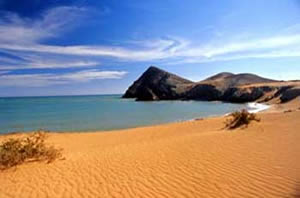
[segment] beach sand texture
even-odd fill
[[[223,129],[225,118],[219,117],[193,121],[117,131],[101,133],[75,133],[49,134],[49,142],[64,149],[63,154],[66,159],[49,164],[39,163],[30,163],[18,166],[16,170],[11,169],[0,173],[0,198],[13,197],[31,198],[40,197],[145,197],[217,197],[300,197],[300,111],[296,110],[288,113],[279,112],[265,113],[258,114],[262,122],[250,124],[248,128],[231,131]],[[0,140],[8,137],[1,136]]]

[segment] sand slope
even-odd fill
[[[33,197],[150,197],[287,197],[300,197],[300,111],[295,111],[288,113],[265,113],[260,115],[263,121],[254,124],[243,130],[227,131],[222,129],[224,118],[212,118],[198,121],[194,121],[103,133],[85,133],[51,134],[48,140],[57,146],[64,148],[64,155],[67,160],[57,161],[51,164],[35,163],[22,165],[15,170],[0,172],[0,197]],[[0,140],[7,137],[1,136]]]

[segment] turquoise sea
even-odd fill
[[[108,130],[128,128],[149,125],[172,122],[188,120],[196,118],[220,115],[231,112],[235,110],[245,108],[246,104],[235,104],[216,102],[184,101],[169,101],[147,102],[137,102],[132,99],[121,99],[121,95],[98,95],[94,96],[62,96],[40,97],[20,97],[0,98],[0,133],[34,131],[32,130],[43,129],[62,132],[67,131],[85,131]]]

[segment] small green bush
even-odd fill
[[[62,156],[61,149],[57,149],[52,146],[45,145],[46,133],[42,131],[38,131],[34,133],[22,138],[11,138],[2,142],[0,145],[0,170],[2,170],[10,168],[26,162],[39,161],[44,161],[49,163]]]
[[[247,110],[243,109],[244,110],[234,112],[230,114],[231,118],[225,121],[226,128],[230,129],[234,129],[238,128],[242,126],[247,127],[251,121],[255,121],[259,122],[260,120],[261,119],[257,118],[256,114],[252,113],[249,113]]]

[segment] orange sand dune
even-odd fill
[[[40,197],[151,197],[272,197],[300,197],[300,110],[294,110],[293,112],[283,113],[263,113],[258,116],[262,119],[260,123],[253,123],[248,128],[231,131],[222,129],[225,118],[221,117],[202,120],[110,132],[100,133],[83,133],[49,134],[49,142],[64,149],[65,160],[57,161],[51,164],[33,163],[20,166],[15,170],[8,170],[0,173],[0,198],[13,197],[29,198]],[[3,135],[0,140],[8,137]]]

